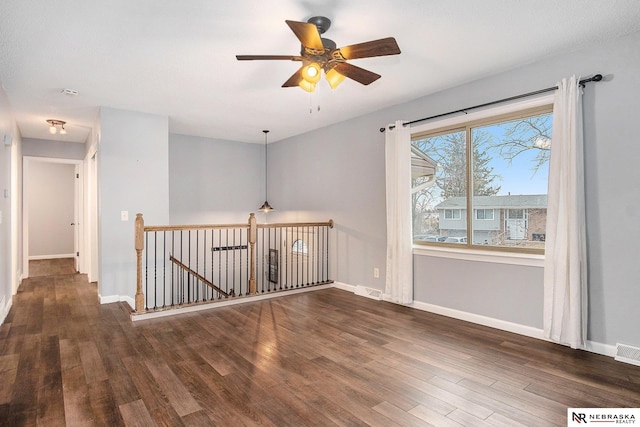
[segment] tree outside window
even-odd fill
[[[468,245],[490,245],[500,247],[540,250],[544,249],[544,240],[538,237],[545,234],[548,167],[551,142],[552,113],[547,109],[472,123],[451,130],[434,132],[413,138],[412,144],[425,153],[437,163],[435,185],[413,194],[414,224],[414,235],[431,236],[468,236]],[[517,212],[529,212],[529,218],[516,218]],[[454,218],[452,211],[457,209],[461,214],[459,218]],[[470,188],[472,197],[467,197]],[[429,239],[437,244],[438,239]]]

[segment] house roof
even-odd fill
[[[430,157],[422,151],[412,145],[411,150],[411,160],[412,180],[421,177],[427,177],[435,175],[437,168],[437,163]]]
[[[521,209],[526,208],[531,209],[547,207],[547,195],[541,194],[536,195],[508,195],[486,196],[477,196],[473,197],[473,204],[475,208],[490,209],[502,209],[506,208]],[[466,198],[462,197],[452,197],[435,206],[436,209],[450,209],[455,208],[466,209]]]

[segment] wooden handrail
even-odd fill
[[[151,232],[183,230],[196,229],[221,229],[244,228],[248,228],[251,226],[245,223],[246,224],[212,224],[190,225],[181,225],[149,226],[144,226],[144,231]],[[325,222],[307,222],[285,223],[278,223],[256,224],[257,228],[289,227],[300,227],[323,226],[328,226],[332,229],[334,224],[333,219]]]
[[[144,226],[144,231],[169,231],[197,229],[221,229],[244,228],[248,228],[248,223],[242,224],[221,224],[215,225],[211,224],[199,225],[182,225],[148,226]]]
[[[256,245],[258,237],[258,229],[297,227],[325,227],[334,228],[333,220],[322,222],[310,222],[257,224],[255,214],[251,213],[247,223],[241,224],[215,224],[181,225],[145,226],[142,214],[138,213],[136,217],[135,226],[135,248],[137,256],[137,273],[135,303],[135,312],[142,313],[145,309],[145,296],[143,292],[142,264],[142,255],[145,248],[145,232],[165,232],[191,230],[242,229],[247,230],[247,242],[250,249],[249,262],[248,295],[255,295],[257,291],[256,266]],[[170,254],[170,261],[194,276],[213,289],[226,297],[235,295],[234,291],[227,293],[198,273]]]
[[[325,222],[307,222],[285,223],[275,223],[257,224],[257,228],[271,228],[292,227],[306,227],[323,226],[327,226],[332,229],[334,225],[333,219]]]
[[[235,296],[235,294],[232,289],[231,294],[224,291],[207,279],[201,275],[190,268],[179,260],[174,257],[170,254],[169,260],[177,265],[203,282],[218,292],[226,297]]]

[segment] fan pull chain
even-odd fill
[[[316,86],[316,90],[314,92],[310,92],[309,95],[309,114],[313,114],[313,101],[315,96],[319,96],[317,94],[320,90],[318,86]],[[320,104],[318,103],[316,108],[317,112],[320,112]]]

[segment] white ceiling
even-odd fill
[[[223,1],[201,0],[1,0],[0,5],[0,80],[7,94],[23,137],[84,142],[101,106],[169,116],[169,132],[248,142],[263,142],[262,129],[270,129],[269,140],[274,141],[394,105],[552,55],[640,30],[640,1],[636,0],[337,0]],[[300,64],[288,61],[236,61],[235,54],[299,54],[300,44],[284,20],[305,21],[316,14],[330,17],[333,25],[324,36],[343,46],[394,35],[402,51],[401,55],[355,60],[354,64],[382,75],[381,79],[366,87],[348,79],[334,91],[323,81],[314,95],[297,88],[280,88]],[[45,119],[67,120],[68,135],[50,136]],[[62,95],[64,87],[79,91],[77,96]]]

